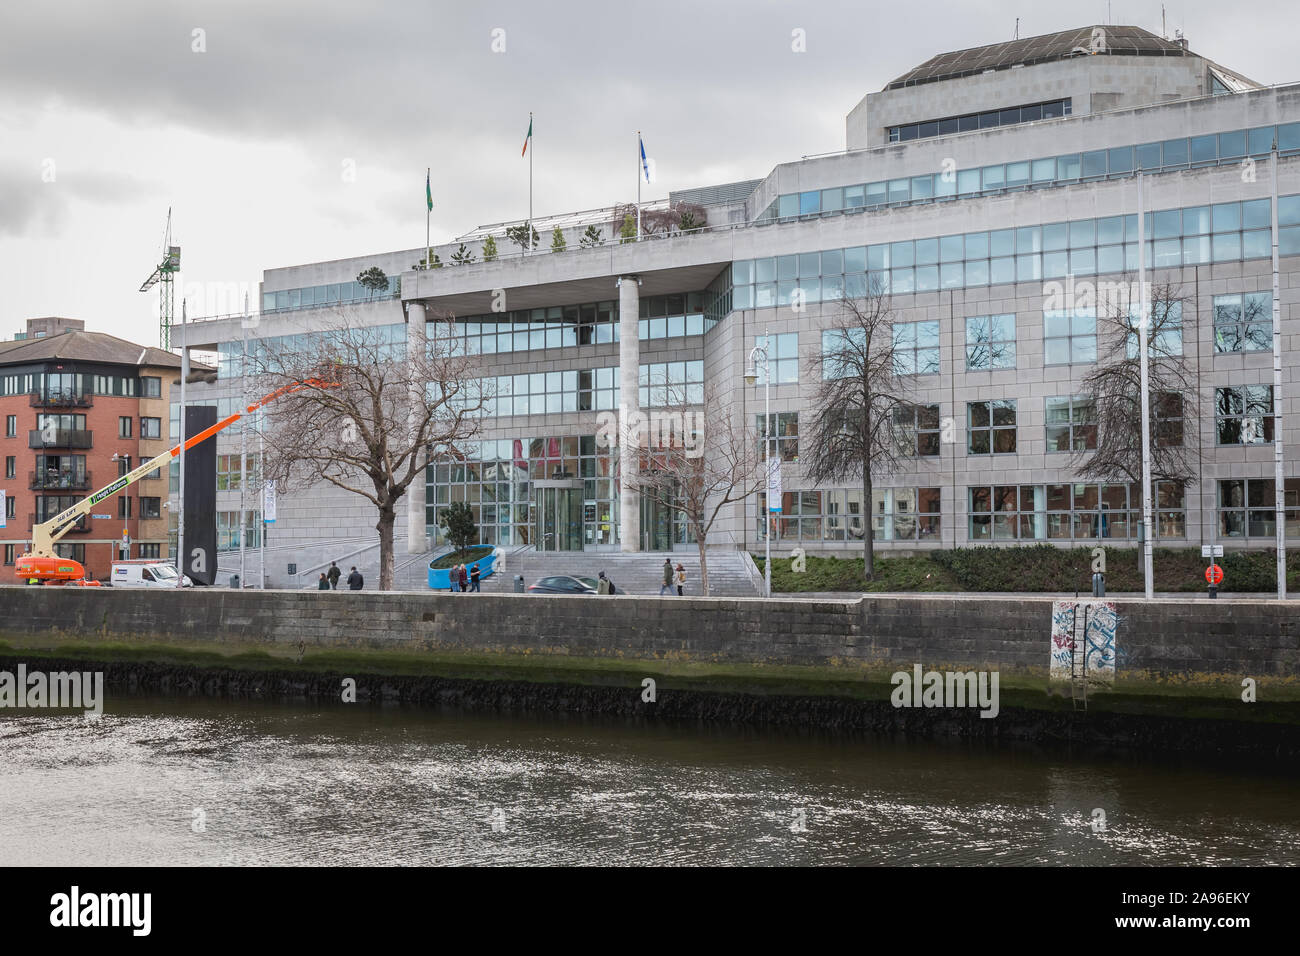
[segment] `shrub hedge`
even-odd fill
[[[1063,549],[1047,544],[1006,547],[986,546],[938,550],[908,557],[875,556],[875,579],[864,582],[862,558],[808,557],[805,573],[791,573],[789,558],[773,559],[773,592],[870,591],[931,591],[1091,593],[1092,548]],[[1155,590],[1163,592],[1204,592],[1206,585],[1204,574],[1208,562],[1196,548],[1154,548]],[[1221,591],[1273,593],[1276,589],[1275,552],[1271,551],[1229,551],[1218,562],[1225,573]],[[1130,592],[1144,590],[1140,548],[1105,547],[1107,592]],[[1300,589],[1300,551],[1288,551],[1288,591]],[[763,556],[753,555],[761,572]]]

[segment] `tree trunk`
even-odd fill
[[[395,576],[394,539],[395,509],[391,504],[381,508],[379,520],[376,526],[380,537],[380,575],[379,588],[384,591],[393,590]]]
[[[700,571],[701,579],[701,595],[707,597],[709,593],[708,573],[706,551],[706,542],[705,537],[698,529],[695,529],[699,554]]]
[[[869,466],[863,468],[863,507],[865,524],[864,533],[864,577],[868,582],[874,579],[874,516],[872,498],[872,481]]]

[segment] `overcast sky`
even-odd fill
[[[11,338],[29,316],[64,315],[145,344],[157,344],[157,295],[137,292],[160,258],[167,207],[174,208],[174,241],[183,247],[182,289],[192,295],[192,314],[239,309],[218,293],[236,282],[254,291],[264,268],[420,247],[425,233],[424,169],[433,167],[433,243],[447,241],[475,226],[528,215],[528,162],[520,157],[530,109],[535,113],[535,215],[598,207],[635,198],[635,129],[641,129],[657,174],[643,198],[662,198],[672,189],[763,177],[778,163],[844,147],[844,115],[865,95],[936,53],[1011,39],[1018,16],[1022,38],[1107,21],[1107,2],[991,0],[872,2],[868,0],[657,0],[512,0],[508,2],[268,0],[48,0],[38,4],[6,0],[0,10],[0,337]],[[1182,27],[1192,50],[1267,84],[1300,80],[1294,53],[1295,0],[1169,0],[1168,33]],[[1159,0],[1112,1],[1113,22],[1160,30]],[[806,34],[806,52],[791,51],[794,29]]]

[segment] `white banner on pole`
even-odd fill
[[[268,480],[265,484],[264,488],[263,503],[263,521],[267,524],[276,522],[276,510],[277,504],[276,499],[275,480]]]
[[[782,481],[780,463],[780,459],[772,456],[768,461],[767,488],[767,501],[769,513],[782,513]]]

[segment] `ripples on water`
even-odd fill
[[[110,700],[110,711],[93,723],[79,715],[7,714],[0,722],[0,863],[7,864],[735,864],[1255,864],[1300,862],[1300,781],[1139,761],[1078,760],[1026,750],[725,727],[470,714],[409,708],[352,708],[171,698]],[[1095,807],[1106,810],[1107,832],[1091,832]],[[204,832],[192,831],[195,808],[204,810]],[[801,810],[807,830],[791,830]]]

